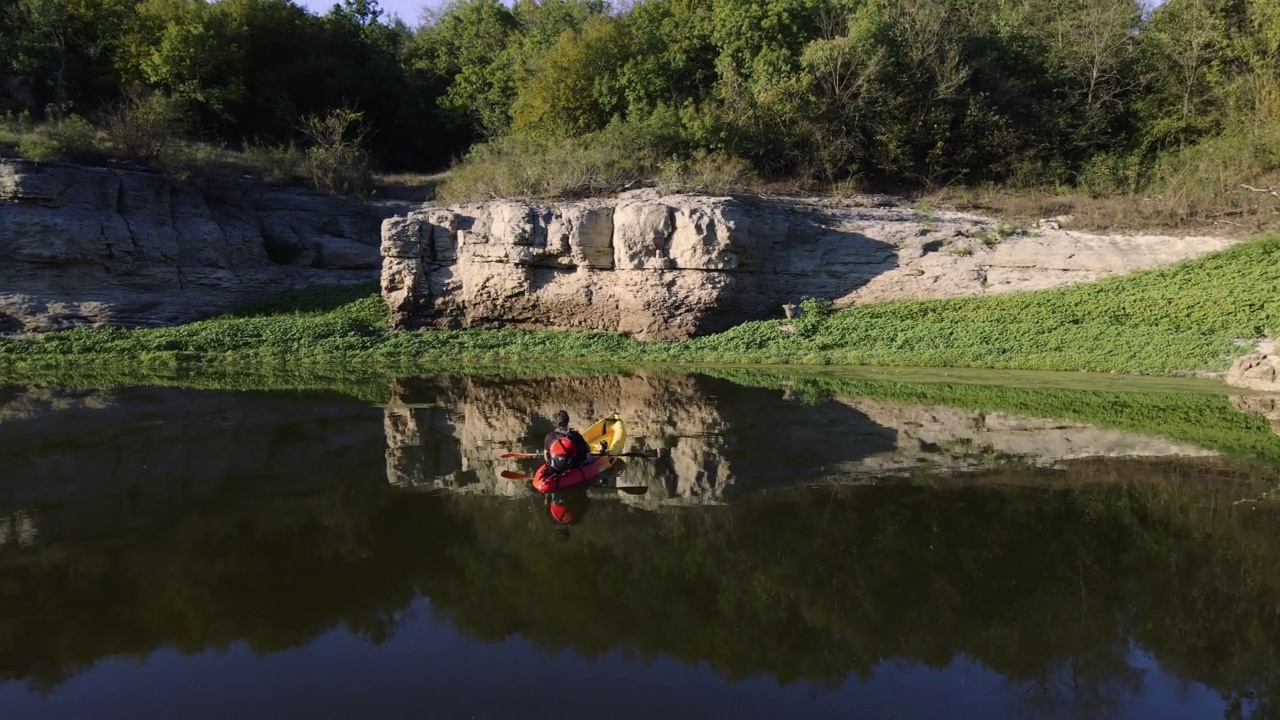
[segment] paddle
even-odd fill
[[[617,486],[611,488],[633,495],[642,495],[647,493],[648,488],[645,486]],[[504,470],[500,474],[501,477],[513,480],[529,480],[533,478],[533,475]],[[597,486],[596,487],[608,488],[612,486]]]
[[[600,457],[604,456],[611,457],[630,457],[654,459],[657,455],[629,452],[631,453],[608,453],[603,454],[594,453],[590,455],[593,457]],[[540,458],[544,455],[540,453],[517,453],[513,452],[500,455],[500,459],[527,458]]]

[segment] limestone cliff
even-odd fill
[[[319,283],[334,284],[375,280],[379,263],[377,244],[381,220],[396,212],[405,212],[412,206],[402,202],[381,207],[297,190],[276,190],[256,181],[228,179],[175,185],[159,173],[0,159],[0,333],[57,329],[80,325],[151,326],[184,322],[288,290]]]
[[[1054,223],[1010,236],[989,219],[958,213],[923,213],[864,198],[845,201],[743,197],[661,196],[644,189],[609,198],[545,205],[506,201],[422,210],[384,221],[382,232],[382,290],[396,328],[508,325],[618,331],[646,339],[677,339],[717,331],[746,320],[780,316],[781,306],[813,296],[846,304],[905,298],[935,298],[1040,289],[1155,267],[1225,247],[1233,241],[1221,238],[1099,236],[1063,231]]]

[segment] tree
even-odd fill
[[[513,131],[547,132],[559,135],[579,135],[604,128],[611,117],[624,109],[622,99],[616,88],[616,74],[628,54],[627,44],[617,21],[607,17],[597,17],[588,22],[581,31],[565,30],[557,44],[542,61],[536,74],[522,86],[513,107]]]
[[[58,120],[72,107],[67,94],[67,78],[72,51],[71,44],[71,21],[66,0],[16,0],[9,10],[5,23],[24,30],[16,34],[16,54],[12,61],[14,70],[44,79],[53,100],[49,108],[53,117]]]
[[[1142,71],[1148,89],[1137,105],[1144,121],[1144,143],[1157,148],[1177,147],[1213,133],[1220,129],[1223,116],[1223,84],[1229,63],[1229,28],[1222,4],[1231,0],[1171,0],[1155,11],[1141,35]]]
[[[414,66],[444,80],[448,89],[439,101],[441,108],[457,116],[465,117],[479,136],[496,136],[505,132],[510,124],[510,109],[515,97],[515,71],[507,47],[517,28],[515,15],[497,0],[461,0],[452,4],[438,17],[430,18],[417,35],[412,53]]]

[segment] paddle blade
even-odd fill
[[[533,475],[506,470],[505,470],[500,473],[501,477],[512,480],[528,480],[533,478]]]

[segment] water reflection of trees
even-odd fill
[[[1166,670],[1239,700],[1240,716],[1271,717],[1280,672],[1280,511],[1250,503],[1234,504],[1249,483],[1182,465],[1131,462],[1077,466],[1074,487],[1034,487],[1023,469],[992,485],[847,487],[764,493],[732,506],[637,513],[615,503],[597,503],[570,543],[557,543],[537,503],[468,496],[391,495],[370,484],[354,483],[303,499],[277,499],[255,509],[190,516],[153,535],[103,543],[58,545],[12,552],[0,560],[0,674],[52,684],[105,655],[140,655],[162,645],[193,651],[245,640],[260,653],[299,645],[332,626],[346,626],[377,641],[395,632],[393,615],[421,592],[437,611],[475,638],[497,641],[518,631],[547,649],[569,648],[589,657],[615,650],[707,662],[731,678],[766,672],[784,682],[804,679],[833,686],[895,657],[943,668],[963,654],[1004,675],[1018,689],[1014,709],[1027,716],[1104,717],[1142,692],[1145,675],[1132,664],[1132,645],[1144,647]]]

